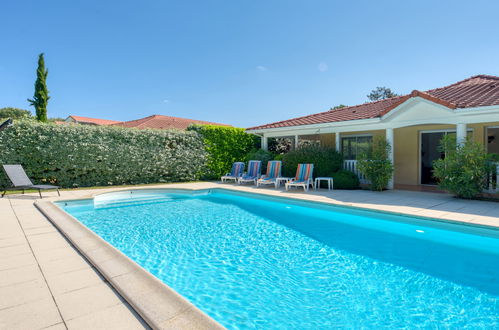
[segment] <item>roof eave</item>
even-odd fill
[[[461,114],[477,114],[494,112],[499,112],[499,103],[498,105],[484,106],[477,107],[457,108],[454,112]]]
[[[273,128],[253,129],[247,129],[246,132],[255,134],[258,133],[274,132],[278,131],[301,130],[311,129],[315,129],[346,126],[355,125],[369,124],[376,123],[380,122],[380,118],[373,118],[352,120],[344,121],[332,122],[316,124],[305,125],[289,126]]]

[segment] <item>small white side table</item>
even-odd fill
[[[328,185],[328,190],[332,190],[334,189],[333,182],[333,178],[331,177],[316,177],[314,183],[314,190],[315,188],[317,190],[320,186],[320,182],[323,181],[327,181]]]
[[[276,188],[280,187],[280,186],[282,182],[286,183],[290,181],[293,178],[287,177],[278,177],[280,178],[276,178],[276,182],[275,186]]]

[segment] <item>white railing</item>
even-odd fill
[[[359,172],[357,168],[357,160],[344,160],[344,169],[352,172],[356,174],[358,177],[361,184],[368,184],[369,182],[370,181],[366,179],[364,175]]]
[[[492,193],[499,193],[499,162],[495,163],[493,163],[493,170],[490,171],[487,178],[487,182],[486,187],[483,192]]]

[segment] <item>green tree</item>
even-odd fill
[[[0,108],[0,118],[1,118],[24,119],[29,118],[32,116],[31,112],[28,110],[21,109],[12,107],[3,107],[5,108]]]
[[[47,105],[50,98],[46,83],[47,76],[49,71],[45,68],[44,55],[45,54],[41,53],[38,60],[37,77],[35,84],[35,90],[34,94],[33,99],[28,99],[31,105],[35,107],[37,120],[43,122],[47,122]]]
[[[488,160],[488,156],[483,146],[469,139],[463,144],[457,144],[455,136],[447,135],[442,139],[439,150],[445,153],[445,158],[434,161],[433,166],[434,169],[433,174],[439,181],[439,187],[448,191],[461,198],[473,198],[477,196],[482,192],[489,169]]]
[[[367,96],[370,101],[376,101],[389,98],[398,96],[397,94],[393,92],[390,88],[384,87],[377,87],[371,91]]]
[[[340,104],[336,106],[330,108],[330,110],[334,110],[342,108],[347,107],[347,106],[343,104]]]
[[[63,122],[67,119],[60,117],[51,117],[53,118],[48,118],[48,120],[47,121],[52,123],[54,122],[61,121],[59,122]]]
[[[371,182],[370,186],[371,190],[378,191],[384,190],[392,177],[394,169],[393,165],[388,156],[389,155],[390,145],[383,136],[375,136],[372,144],[367,151],[359,155],[357,165],[360,172]]]

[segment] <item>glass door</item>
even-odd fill
[[[439,151],[440,142],[443,137],[448,134],[455,136],[455,132],[422,132],[421,135],[421,176],[420,183],[428,185],[436,185],[437,181],[433,174],[433,162],[438,159],[442,159],[446,156],[444,153]]]
[[[489,153],[498,154],[499,156],[499,127],[490,127],[488,128],[487,129],[487,152]]]

